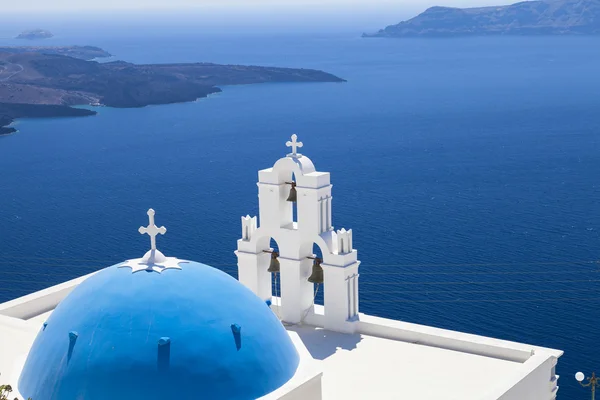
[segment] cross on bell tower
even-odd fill
[[[303,147],[303,143],[297,141],[297,136],[298,135],[294,134],[291,137],[291,141],[287,141],[286,144],[287,147],[291,147],[293,152],[287,155],[295,158],[300,157],[303,155],[297,153],[297,148],[301,148]]]

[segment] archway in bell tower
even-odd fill
[[[296,201],[290,202],[292,207],[292,223],[297,225],[298,221],[298,217],[297,196],[297,191],[296,193]],[[292,187],[290,190],[290,194],[292,191],[296,191],[296,178],[295,173],[292,173],[291,181],[289,182],[293,182]]]
[[[276,299],[276,305],[281,308],[281,284],[280,265],[279,258],[280,254],[279,246],[277,242],[274,238],[270,238],[269,247],[272,249],[270,265],[269,266],[269,271],[271,275],[271,282],[272,294]]]
[[[313,284],[314,297],[313,295],[313,304],[324,305],[324,282],[318,282],[322,281],[323,275],[323,271],[321,265],[320,265],[323,261],[323,254],[321,250],[320,246],[315,243],[314,242],[312,252],[314,257],[313,264],[310,272],[309,279],[317,282]]]

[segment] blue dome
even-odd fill
[[[122,400],[255,399],[271,392],[281,386],[293,376],[299,364],[299,356],[284,327],[264,302],[231,276],[211,267],[198,263],[182,261],[179,269],[167,269],[161,273],[145,271],[133,273],[131,268],[108,267],[81,283],[56,308],[34,342],[19,381],[19,390],[23,396],[39,400]]]

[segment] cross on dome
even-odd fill
[[[151,250],[156,251],[156,236],[159,234],[165,235],[167,229],[163,226],[159,228],[155,224],[154,215],[155,217],[155,212],[153,209],[149,209],[147,213],[149,217],[149,225],[146,227],[140,227],[138,231],[142,234],[149,234],[151,241]]]
[[[144,270],[153,271],[160,273],[166,269],[181,269],[178,263],[185,262],[173,257],[165,257],[156,247],[156,236],[160,234],[164,235],[167,231],[164,226],[158,227],[156,226],[154,217],[156,212],[152,209],[149,209],[147,213],[149,220],[149,225],[146,227],[141,226],[138,230],[140,234],[146,234],[150,236],[151,242],[151,249],[145,254],[143,258],[137,259],[129,260],[119,266],[119,268],[126,267],[130,267],[133,273]]]
[[[291,137],[292,140],[286,142],[286,146],[292,148],[292,153],[288,154],[288,156],[295,157],[302,157],[300,156],[302,155],[297,153],[297,148],[299,148],[303,147],[303,143],[297,141],[297,135],[293,134]]]

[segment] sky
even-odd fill
[[[268,30],[289,32],[296,31],[333,31],[372,32],[415,16],[434,5],[458,7],[476,7],[480,6],[510,4],[518,0],[0,0],[1,16],[10,16],[0,26],[0,37],[13,35],[18,31],[37,28],[43,28],[59,33],[68,27],[85,26],[88,22],[128,26],[182,26],[191,25],[212,31],[220,29],[230,33],[234,31],[245,32],[264,31]]]
[[[424,9],[432,5],[441,5],[461,7],[469,7],[509,3],[509,1],[503,0],[496,1],[492,0],[103,0],[99,1],[79,0],[0,0],[2,12],[43,12],[88,11],[97,10],[101,11],[118,10],[169,10],[184,9],[213,10],[242,9],[248,10],[265,9],[279,10],[304,8],[306,7],[332,10],[343,8],[347,10],[386,9]]]

